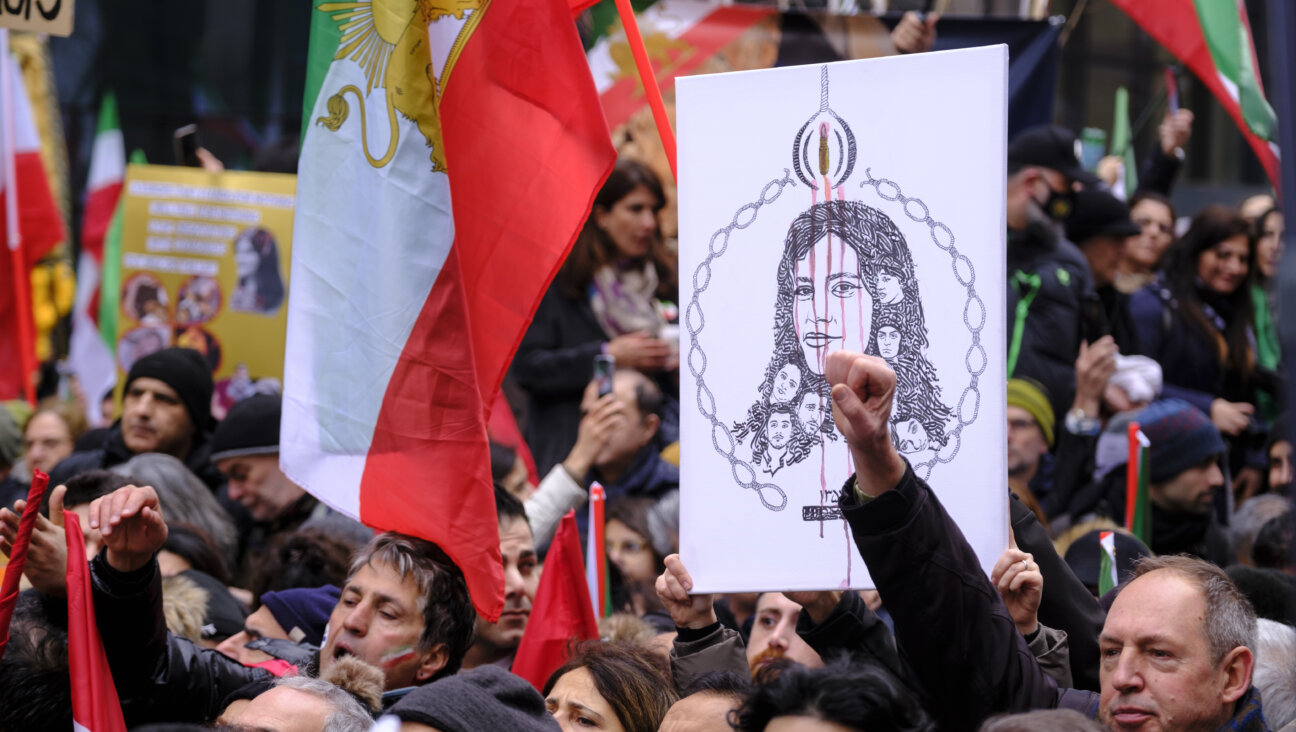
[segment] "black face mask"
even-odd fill
[[[1070,190],[1060,193],[1050,188],[1049,196],[1043,204],[1043,210],[1049,218],[1057,222],[1064,222],[1070,217],[1074,209],[1075,201],[1075,194]]]

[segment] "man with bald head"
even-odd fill
[[[882,359],[839,351],[830,356],[825,374],[833,390],[834,421],[850,447],[857,473],[845,482],[839,503],[876,586],[894,617],[897,643],[908,664],[912,683],[943,730],[975,730],[984,719],[997,713],[1059,707],[1078,710],[1116,730],[1200,732],[1266,729],[1259,695],[1252,687],[1256,622],[1251,605],[1217,566],[1185,555],[1144,560],[1115,599],[1100,635],[1100,694],[1058,687],[1040,668],[970,547],[935,495],[893,448],[887,433],[896,377]]]

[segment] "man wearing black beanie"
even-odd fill
[[[152,452],[169,454],[179,459],[212,489],[217,490],[223,481],[210,459],[209,432],[211,425],[210,405],[213,391],[213,382],[210,370],[204,358],[192,349],[172,347],[145,356],[134,363],[125,381],[122,417],[111,427],[103,448],[75,453],[58,464],[51,473],[51,484],[56,485],[83,471],[100,468],[105,469],[126,461],[137,454]]]

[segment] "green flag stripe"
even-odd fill
[[[1249,30],[1242,20],[1238,6],[1231,0],[1194,0],[1199,22],[1218,73],[1235,87],[1243,118],[1253,134],[1265,140],[1274,140],[1277,128],[1276,115],[1262,94],[1256,72],[1252,64]]]
[[[331,14],[319,10],[318,6],[331,0],[318,0],[312,4],[311,26],[304,94],[301,136],[304,141],[308,127],[312,122],[312,115],[316,101],[340,43],[341,35],[337,22],[332,19]]]
[[[1105,594],[1115,587],[1112,581],[1113,561],[1105,546],[1099,543],[1100,559],[1100,566],[1098,587],[1100,596]]]
[[[1118,87],[1115,96],[1115,115],[1112,134],[1113,141],[1112,152],[1122,156],[1124,163],[1124,183],[1126,200],[1129,200],[1137,189],[1137,161],[1133,148],[1133,143],[1129,112],[1129,93],[1125,87]]]
[[[109,131],[118,129],[120,127],[115,96],[111,91],[106,91],[103,97],[97,127],[97,133],[103,133]]]

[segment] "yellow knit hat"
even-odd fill
[[[1055,417],[1044,387],[1034,380],[1023,378],[1011,378],[1007,385],[1007,404],[1026,410],[1037,422],[1049,447],[1053,448],[1054,440]]]

